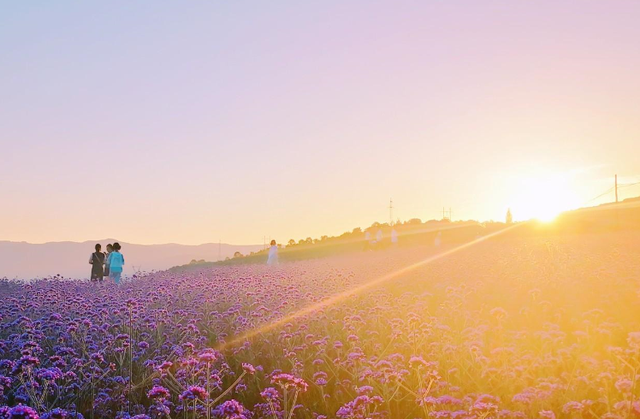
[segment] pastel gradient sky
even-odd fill
[[[580,206],[612,185],[614,172],[626,183],[640,180],[640,1],[369,1],[121,1],[0,1],[0,240],[39,242],[113,237],[133,243],[261,243],[264,235],[286,240],[335,234],[388,219],[388,199],[393,197],[397,218],[438,218],[443,206],[454,208],[454,219],[502,219],[509,206],[519,220],[537,214],[529,208],[546,202],[558,209]],[[622,197],[640,194],[640,189],[625,188]],[[611,194],[590,204],[612,199]]]

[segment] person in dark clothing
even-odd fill
[[[105,255],[101,251],[101,245],[96,243],[95,248],[95,252],[91,254],[89,262],[92,266],[91,273],[91,281],[102,281],[104,276],[104,271],[103,266],[105,262]]]

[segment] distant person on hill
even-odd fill
[[[365,233],[365,240],[363,250],[366,251],[370,250],[371,248],[371,235],[370,231],[366,230]]]
[[[107,243],[106,249],[107,251],[105,255],[105,263],[104,276],[109,277],[110,277],[110,272],[108,259],[109,255],[113,252],[113,245],[109,243],[108,245]]]
[[[441,238],[442,235],[441,232],[438,232],[434,241],[434,244],[436,248],[439,248],[441,244],[442,239]]]
[[[89,262],[92,266],[91,273],[91,281],[102,281],[104,276],[103,266],[105,262],[105,255],[101,251],[101,245],[96,243],[95,248],[95,252],[91,254]]]
[[[375,246],[378,250],[382,248],[383,233],[381,228],[379,228],[376,234]]]
[[[110,272],[110,277],[116,285],[119,285],[121,281],[121,276],[125,262],[123,256],[120,252],[121,248],[120,244],[116,242],[113,245],[113,251],[109,254],[108,261]]]
[[[398,234],[395,228],[396,227],[392,227],[391,234],[391,240],[392,246],[396,247],[398,243]]]
[[[278,260],[278,248],[275,240],[271,240],[270,245],[271,245],[269,251],[267,263],[269,266],[278,265],[279,261]]]

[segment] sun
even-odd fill
[[[540,221],[547,223],[554,221],[557,217],[562,211],[563,210],[549,209],[541,209],[537,211],[538,215],[534,217],[532,217]]]
[[[540,176],[532,176],[521,178],[517,184],[517,191],[514,197],[512,208],[513,215],[516,220],[523,220],[536,219],[543,222],[551,222],[562,212],[575,208],[577,200],[574,190],[571,186],[569,177],[560,175],[544,175]]]

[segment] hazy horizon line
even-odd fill
[[[13,243],[35,245],[70,243],[80,244],[89,243],[115,242],[118,241],[129,245],[146,246],[164,246],[171,245],[196,247],[200,246],[211,245],[244,246],[260,246],[260,243],[248,244],[234,244],[226,242],[208,242],[197,244],[189,244],[172,242],[164,243],[135,243],[124,240],[119,240],[112,238],[106,238],[94,240],[91,239],[79,241],[69,240],[49,241],[36,243],[32,242],[0,239],[0,243]],[[617,202],[606,202],[593,205],[585,204],[579,207],[561,211],[559,215],[564,213],[586,209],[591,209],[595,207],[611,205]],[[462,222],[475,222],[479,223],[494,222],[503,222],[503,221],[491,219],[482,221],[474,219],[462,219],[453,221],[449,220],[451,223]],[[387,222],[380,222],[376,221],[371,226],[363,227],[356,227],[341,234],[349,233],[358,228],[364,231],[377,223],[380,225],[391,225]],[[404,220],[406,222],[418,218],[422,223],[435,222],[441,222],[446,219],[433,219],[423,220],[417,217]],[[640,196],[636,196],[623,199],[619,203],[640,198]],[[531,220],[517,220],[517,222],[525,222]],[[336,235],[328,237],[338,237],[341,235]],[[284,240],[281,244],[287,244]]]
[[[172,242],[164,243],[135,243],[124,240],[119,240],[111,238],[93,240],[91,239],[78,241],[72,240],[64,240],[40,242],[37,243],[25,241],[8,240],[0,239],[0,243],[13,243],[35,245],[70,243],[79,244],[90,243],[115,242],[126,243],[127,245],[146,246],[163,246],[167,245],[190,246],[194,247],[208,245],[246,246],[258,246],[262,245],[258,243],[254,244],[236,244],[225,242],[209,242],[197,244],[188,244]]]

